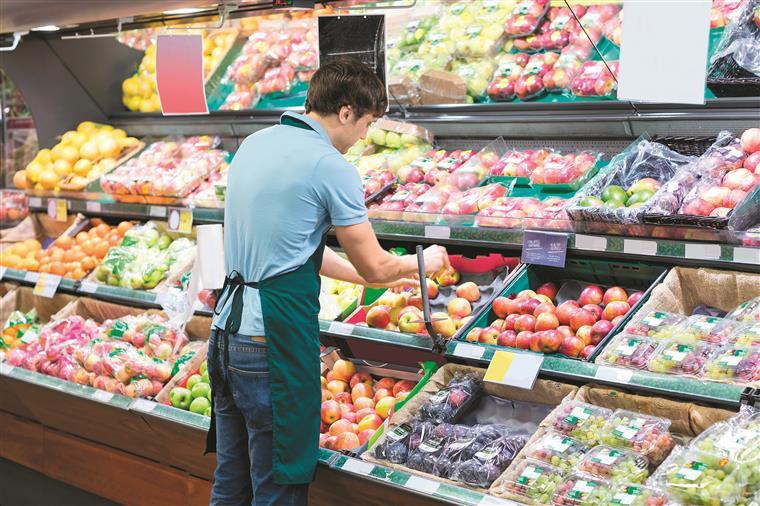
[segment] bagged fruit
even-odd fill
[[[484,449],[496,439],[502,436],[506,431],[503,426],[474,426],[458,425],[443,423],[436,426],[433,431],[434,436],[442,438],[446,441],[443,451],[434,464],[431,473],[442,478],[451,479],[452,472],[460,463],[468,461],[474,458],[475,454]]]
[[[588,499],[588,503],[596,505],[608,504],[638,506],[666,506],[671,503],[666,493],[657,487],[647,486],[641,484],[624,482],[614,482],[609,484],[595,489]]]
[[[560,469],[540,460],[524,459],[510,469],[503,480],[504,491],[509,495],[532,504],[549,504],[555,489],[562,481],[562,473]]]
[[[522,100],[527,100],[541,96],[546,91],[543,81],[543,76],[551,70],[553,66],[559,58],[559,53],[552,52],[534,54],[529,60],[520,76],[515,83],[515,91],[518,97]]]
[[[609,487],[609,482],[586,474],[576,472],[557,485],[550,504],[554,506],[589,506],[595,503],[594,498],[600,491]]]
[[[687,317],[683,315],[661,311],[649,311],[651,312],[638,314],[629,322],[625,329],[625,333],[641,336],[646,336],[658,339],[668,339],[672,338],[680,323],[684,321]]]
[[[39,319],[36,309],[34,307],[26,313],[18,310],[13,311],[8,317],[2,328],[2,335],[0,335],[0,349],[14,349],[31,343],[37,340],[40,332]]]
[[[295,69],[290,65],[286,63],[279,66],[271,68],[267,70],[261,80],[256,83],[257,91],[262,95],[274,94],[275,93],[285,95],[289,94],[295,78]]]
[[[743,346],[747,347],[754,346],[760,346],[760,323],[745,323],[736,328],[729,338],[729,342],[739,346]]]
[[[374,456],[379,459],[387,460],[396,464],[405,464],[411,452],[416,451],[423,440],[432,438],[432,433],[436,425],[429,421],[423,421],[414,419],[407,423],[399,425],[387,432],[384,440],[376,445],[373,451]]]
[[[717,350],[716,346],[700,341],[688,343],[676,339],[663,341],[649,363],[649,370],[653,372],[697,376],[701,376],[708,361],[712,359]]]
[[[550,71],[545,74],[542,79],[544,85],[549,92],[560,92],[569,88],[573,78],[581,68],[583,64],[583,60],[575,54],[571,53],[562,53],[559,57]]]
[[[617,87],[616,77],[619,63],[616,61],[609,62],[609,65],[601,61],[586,61],[573,79],[570,88],[574,96],[613,98]]]
[[[554,50],[561,49],[569,44],[571,34],[577,33],[581,30],[580,25],[576,18],[581,18],[585,13],[587,7],[580,5],[572,6],[573,11],[567,7],[552,7],[546,15],[549,20],[549,24],[542,34],[542,45],[545,50]]]
[[[481,100],[485,97],[488,86],[495,69],[493,60],[489,58],[485,58],[477,60],[469,60],[465,61],[457,60],[453,62],[451,68],[453,73],[457,75],[463,79],[466,85],[468,95],[477,101]]]
[[[499,44],[499,40],[503,33],[502,27],[496,25],[478,24],[470,24],[464,30],[464,37],[456,39],[456,49],[459,56],[466,58],[483,58],[492,55],[497,49]]]
[[[600,441],[608,446],[632,450],[646,457],[653,466],[657,465],[667,457],[674,445],[673,437],[668,430],[671,424],[669,419],[647,415],[627,410],[618,409],[612,415],[601,431]]]
[[[716,354],[715,358],[707,364],[705,371],[705,377],[710,379],[743,383],[748,383],[760,381],[760,348],[745,347],[732,345],[720,349]]]
[[[541,211],[543,204],[538,199],[527,197],[500,197],[491,206],[479,212],[475,222],[477,226],[486,227],[519,228],[523,228],[528,218],[534,216]]]
[[[468,410],[475,402],[482,392],[482,382],[477,375],[458,373],[451,379],[448,385],[429,398],[419,409],[419,415],[421,419],[434,421],[435,423],[454,422]]]
[[[512,462],[528,440],[529,436],[524,434],[505,435],[489,440],[485,439],[489,435],[481,430],[473,443],[477,442],[479,437],[484,439],[482,448],[472,453],[472,458],[461,458],[458,464],[454,466],[449,475],[452,480],[462,482],[474,487],[487,488],[501,475]]]
[[[513,9],[511,15],[506,21],[504,29],[508,36],[517,37],[523,37],[531,34],[538,28],[549,7],[549,0],[524,0],[517,3]]]

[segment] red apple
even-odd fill
[[[408,302],[409,306],[414,307],[420,310],[424,309],[423,308],[423,300],[421,295],[419,294],[414,294],[409,297],[409,301]],[[399,311],[399,319],[401,315]]]
[[[595,285],[590,285],[583,289],[578,299],[578,304],[581,306],[588,304],[600,304],[603,299],[603,294],[602,290],[599,286]]]
[[[520,332],[524,331],[528,331],[533,332],[534,328],[535,328],[536,318],[529,314],[523,314],[516,319],[515,324],[515,331]]]
[[[611,320],[617,316],[621,315],[625,315],[630,309],[629,303],[622,301],[612,301],[604,308],[603,315],[604,320]]]
[[[745,130],[741,137],[741,146],[744,152],[751,154],[755,152],[760,151],[760,128],[751,128],[746,130]]]
[[[505,321],[501,319],[497,319],[495,320],[489,324],[489,327],[493,328],[499,331],[503,330],[504,323]]]
[[[517,314],[509,314],[504,321],[504,326],[503,328],[507,330],[515,330],[515,323],[517,319],[521,315]]]
[[[539,339],[539,343],[540,351],[544,353],[554,353],[558,351],[560,347],[563,337],[558,331],[554,330],[547,330],[540,333],[541,335]]]
[[[565,337],[576,335],[570,327],[566,325],[564,325],[557,327],[557,331]]]
[[[457,329],[461,328],[467,325],[473,318],[473,316],[469,316],[459,319],[453,319],[456,325]]]
[[[321,398],[322,402],[335,399],[334,398],[333,393],[326,389],[322,389],[322,394]]]
[[[590,311],[581,308],[577,312],[573,313],[570,319],[570,325],[572,329],[576,331],[581,327],[585,325],[593,325],[596,320],[595,315]]]
[[[517,295],[517,299],[518,298],[526,299],[535,298],[536,294],[537,293],[532,290],[528,289],[520,291]]]
[[[466,341],[471,342],[478,342],[480,335],[481,330],[484,330],[480,327],[473,327],[467,334],[465,338]]]
[[[548,313],[555,314],[556,309],[552,303],[541,302],[533,311],[533,315],[537,317],[543,313]]]
[[[585,325],[581,327],[576,331],[576,336],[583,340],[586,345],[590,344],[591,340],[591,333],[592,325]]]
[[[592,325],[590,336],[591,340],[590,344],[595,345],[599,344],[607,335],[613,328],[615,326],[609,321],[605,320],[601,320]]]
[[[403,380],[396,382],[392,390],[393,395],[396,396],[400,392],[404,391],[408,392],[414,389],[416,385],[416,382],[408,380]]]
[[[373,400],[377,406],[377,404],[379,400],[385,397],[392,397],[393,395],[391,390],[385,389],[377,389],[373,398]]]
[[[417,334],[421,333],[425,330],[425,326],[422,315],[418,313],[416,308],[413,307],[414,311],[408,311],[400,315],[399,320],[399,331],[406,333]]]
[[[340,359],[335,362],[333,366],[332,371],[334,373],[335,379],[341,380],[348,383],[352,376],[356,373],[356,369],[355,365],[351,362],[347,360]]]
[[[579,310],[581,308],[576,301],[566,301],[559,305],[556,312],[559,322],[563,325],[569,325],[572,314]]]
[[[358,423],[358,430],[360,431],[369,429],[376,430],[383,423],[383,419],[379,415],[375,414],[371,414],[362,418]]]
[[[537,353],[541,353],[540,341],[542,336],[543,332],[537,332],[532,334],[530,342],[530,350]]]
[[[593,313],[596,319],[601,319],[603,311],[603,310],[599,305],[595,304],[587,304],[583,306],[583,310],[584,309]]]
[[[329,400],[322,403],[321,408],[321,420],[325,423],[329,425],[335,422],[341,418],[342,413],[340,405],[337,401],[333,400]]]
[[[510,347],[516,347],[516,333],[512,330],[506,330],[499,334],[497,341],[497,345],[501,346]]]
[[[475,302],[479,300],[481,296],[480,290],[477,284],[473,282],[466,282],[461,285],[457,287],[456,292],[457,297],[460,297],[470,302]]]
[[[348,420],[349,422],[353,423],[357,423],[356,414],[355,412],[351,411],[344,411],[342,414],[342,419]]]
[[[469,301],[460,297],[458,297],[451,300],[448,305],[448,313],[453,317],[457,317],[462,318],[467,316],[472,313],[472,309],[471,305]]]
[[[364,418],[369,415],[375,415],[376,413],[373,405],[373,407],[371,408],[363,408],[356,411],[356,414],[357,420],[361,421]]]
[[[321,433],[319,437],[319,447],[325,447],[325,444],[326,440],[330,437],[329,434],[323,433]]]
[[[589,358],[593,353],[596,347],[595,345],[588,345],[583,348],[583,349],[580,354],[580,358],[584,360],[588,360]]]
[[[505,318],[510,314],[509,309],[510,304],[511,306],[511,299],[505,298],[507,297],[499,297],[495,298],[492,306],[493,312],[500,318]]]
[[[622,322],[625,317],[624,315],[619,315],[615,317],[611,320],[613,326],[616,326]]]
[[[556,329],[559,325],[559,321],[557,317],[554,313],[549,312],[545,312],[538,315],[536,319],[535,328],[536,331],[551,330]]]
[[[372,387],[365,383],[360,383],[355,385],[352,389],[351,393],[351,397],[354,402],[358,399],[362,397],[373,397],[373,391]]]
[[[576,336],[567,336],[562,339],[559,348],[559,353],[571,357],[578,357],[583,349],[585,345],[584,341],[580,338]]]
[[[428,297],[430,300],[434,299],[439,295],[439,291],[438,284],[432,279],[427,278],[427,285]]]
[[[520,314],[520,309],[521,305],[526,299],[514,298],[516,299],[507,299],[506,308],[507,314]]]
[[[337,443],[338,439],[337,436],[331,436],[327,437],[324,443],[324,448],[332,450],[336,450],[337,448]]]
[[[604,294],[602,303],[606,307],[610,302],[617,301],[626,301],[628,297],[627,292],[621,287],[615,286],[606,290]]]
[[[556,285],[552,282],[548,282],[543,284],[536,289],[536,294],[542,294],[548,297],[553,300],[555,299],[558,289]]]
[[[338,434],[336,444],[336,450],[353,450],[361,445],[358,435],[352,432],[346,432],[348,431]]]
[[[391,321],[391,316],[390,314],[391,308],[385,305],[379,305],[373,307],[367,312],[366,321],[369,326],[375,328],[385,328]]]
[[[334,397],[341,393],[347,391],[348,387],[347,383],[341,380],[333,380],[328,382],[327,387],[328,390],[333,393]]]
[[[537,307],[542,303],[535,298],[531,298],[524,301],[520,306],[520,314],[527,314],[532,315]]]
[[[478,341],[483,344],[496,345],[498,338],[500,332],[492,327],[488,327],[481,330]]]
[[[361,371],[354,374],[351,378],[349,382],[350,387],[353,389],[354,386],[359,383],[367,383],[371,387],[373,383],[373,379],[369,373]]]
[[[522,331],[517,334],[515,342],[516,347],[520,349],[529,349],[533,334],[532,332],[528,331]]]
[[[370,408],[374,408],[375,402],[369,397],[358,397],[354,399],[353,406],[357,413],[363,409]]]
[[[339,393],[335,395],[334,399],[342,405],[347,404],[351,404],[353,399],[351,394],[347,391]]]
[[[628,303],[630,307],[632,307],[644,296],[644,292],[638,291],[637,291],[630,294],[626,302]]]
[[[375,432],[375,430],[373,429],[364,429],[366,430],[361,430],[358,434],[360,445],[366,444]]]
[[[376,390],[377,389],[385,389],[392,390],[396,382],[396,380],[392,378],[386,377],[384,377],[379,380],[375,385]]]
[[[756,174],[760,174],[759,169],[760,171],[760,152],[756,152],[751,154],[744,160],[743,167],[751,171]]]

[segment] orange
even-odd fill
[[[74,239],[71,237],[66,235],[62,235],[55,241],[55,245],[65,250],[67,250],[72,247],[74,243]]]
[[[76,238],[77,244],[81,244],[91,238],[87,232],[81,232],[77,234]]]
[[[49,258],[53,261],[62,261],[64,256],[64,252],[65,251],[60,248],[56,247],[52,247],[49,251]]]
[[[34,258],[39,261],[40,261],[48,256],[47,253],[43,250],[39,250],[34,254]]]
[[[133,227],[133,223],[126,221],[120,222],[117,228],[118,234],[123,236],[125,233]]]
[[[110,228],[107,224],[104,223],[99,225],[96,228],[96,232],[98,236],[99,237],[104,238],[109,233],[111,229]]]
[[[86,271],[90,271],[95,268],[97,264],[97,260],[90,256],[86,256],[88,257],[83,258],[81,262],[82,268]]]
[[[14,173],[13,179],[13,183],[15,187],[21,189],[25,189],[29,187],[29,183],[28,182],[26,172],[25,170],[20,170]]]
[[[30,250],[38,251],[41,250],[41,245],[38,240],[33,239],[29,239],[29,240],[24,241],[27,246]]]
[[[92,218],[90,221],[91,226],[94,227],[104,223],[102,219],[98,218]]]
[[[90,256],[94,255],[96,251],[97,243],[95,240],[90,239],[80,244],[82,248],[85,253],[86,254]]]
[[[95,251],[95,255],[99,258],[104,258],[108,251],[110,247],[110,246],[107,241],[100,241],[99,243],[98,241]]]
[[[46,169],[40,174],[39,179],[39,183],[44,189],[49,190],[54,189],[58,182],[59,176],[52,170]]]
[[[59,276],[63,276],[65,274],[66,270],[63,264],[59,261],[55,261],[50,264],[50,271],[51,273]]]
[[[74,258],[75,252],[72,250],[66,250],[63,256],[63,261],[66,262],[72,262],[76,259]]]
[[[22,261],[21,267],[26,270],[31,271],[36,271],[39,269],[40,263],[36,260],[32,258],[30,259],[26,259]]]
[[[121,237],[116,233],[110,233],[108,237],[108,242],[110,246],[116,246],[120,243],[121,239]]]
[[[85,273],[82,269],[81,267],[77,267],[77,268],[73,270],[70,277],[71,277],[76,280],[82,279],[85,275]]]
[[[42,263],[39,268],[39,272],[46,273],[50,273],[51,271],[51,264],[47,263]]]

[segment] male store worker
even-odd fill
[[[218,454],[211,500],[214,505],[306,505],[309,484],[314,477],[317,461],[321,399],[318,322],[320,281],[319,274],[354,283],[388,286],[406,285],[417,270],[416,256],[393,256],[381,248],[368,220],[361,180],[355,168],[341,156],[357,141],[366,136],[368,125],[386,112],[387,102],[385,87],[374,73],[358,60],[343,58],[322,65],[311,80],[303,115],[286,111],[278,125],[258,131],[245,139],[230,165],[225,210],[224,243],[227,278],[216,308],[209,348],[209,370],[213,392],[213,409],[208,449]],[[446,249],[432,245],[424,251],[425,267],[432,273],[448,267]],[[324,246],[326,234],[332,226],[348,261]]]

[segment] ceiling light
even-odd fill
[[[208,9],[196,8],[180,8],[175,10],[164,11],[163,14],[170,15],[178,15],[193,14],[201,12]]]
[[[36,28],[31,28],[32,31],[43,32],[52,32],[57,31],[61,28],[55,25],[43,25],[45,26],[34,27]]]

